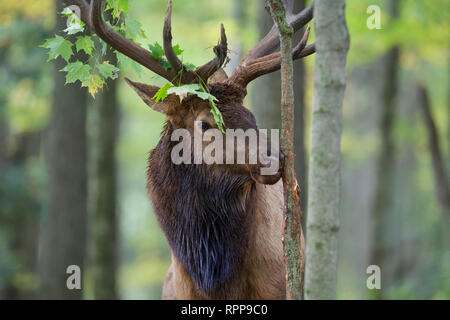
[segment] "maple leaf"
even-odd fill
[[[160,88],[152,98],[154,101],[155,99],[155,103],[157,103],[160,101],[162,101],[167,97],[168,93],[168,89],[172,87],[172,84],[170,83],[166,83],[165,85]]]
[[[41,47],[43,47],[49,49],[48,56],[49,54],[49,61],[56,58],[61,55],[61,56],[64,60],[68,61],[73,54],[72,47],[72,43],[64,38],[64,37],[57,35],[54,38],[48,39],[45,42]]]
[[[66,84],[71,83],[73,83],[79,80],[82,82],[86,81],[90,78],[90,74],[91,68],[89,65],[86,65],[79,61],[73,63],[69,63],[62,69],[59,71],[63,71],[67,72],[66,77]]]
[[[95,74],[91,74],[89,78],[89,79],[86,80],[82,82],[82,87],[87,87],[89,92],[93,98],[95,96],[99,89],[103,88],[103,87],[105,83],[101,78],[100,76]]]
[[[76,41],[75,44],[77,52],[83,50],[86,54],[91,55],[94,47],[94,43],[91,38],[90,36],[78,36]]]
[[[109,61],[105,61],[101,64],[97,64],[95,67],[105,79],[109,78],[114,79],[115,76],[119,70],[117,67],[109,63]]]

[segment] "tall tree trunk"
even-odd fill
[[[316,0],[314,8],[314,17],[316,36],[316,52],[314,82],[314,101],[312,117],[312,137],[309,172],[309,186],[307,232],[305,284],[305,299],[334,299],[336,294],[337,252],[338,246],[338,232],[339,228],[341,156],[340,149],[342,126],[342,106],[344,95],[346,79],[346,59],[349,46],[349,37],[345,17],[345,0]]]
[[[79,266],[83,275],[86,247],[87,186],[86,151],[86,115],[87,93],[86,89],[80,89],[79,84],[65,84],[65,74],[59,71],[65,65],[60,58],[55,62],[54,75],[54,90],[50,124],[46,143],[47,159],[49,178],[49,195],[48,214],[42,223],[43,238],[39,268],[41,282],[40,297],[46,299],[81,299],[84,291],[75,289],[71,290],[67,288],[66,281],[69,276],[66,272],[68,266],[73,265]],[[56,30],[61,30],[65,28],[66,21],[57,13]],[[55,0],[58,13],[62,10],[63,6],[61,1]]]
[[[115,155],[118,120],[117,81],[109,79],[104,89],[96,99],[94,109],[94,134],[93,145],[90,149],[92,153],[93,163],[92,189],[91,193],[92,197],[91,227],[94,250],[93,254],[93,273],[94,299],[117,299],[117,285],[116,287],[118,238],[117,207],[116,159]],[[116,65],[116,57],[109,49],[104,59]]]
[[[389,246],[386,235],[390,212],[392,208],[395,155],[395,147],[392,135],[396,110],[397,78],[399,66],[399,48],[395,46],[386,53],[382,60],[381,64],[383,69],[383,73],[381,99],[379,126],[380,133],[381,147],[376,166],[376,175],[377,179],[374,199],[372,205],[373,232],[372,237],[372,250],[370,263],[380,267],[382,274],[382,287],[387,288],[393,281],[395,268],[392,267],[388,258]],[[389,13],[394,19],[398,17],[398,0],[389,0]],[[381,299],[383,296],[383,290],[373,290],[371,293],[373,298],[377,298]]]
[[[295,130],[294,134],[295,154],[295,170],[298,182],[301,188],[300,197],[300,204],[303,214],[303,218],[305,217],[307,196],[307,168],[306,153],[304,141],[304,113],[305,105],[304,101],[305,83],[305,66],[303,60],[300,59],[293,62],[294,68],[294,96],[295,102],[294,121]],[[275,129],[281,128],[281,119],[279,105],[281,98],[281,89],[279,85],[280,77],[280,71],[278,71],[253,80],[251,95],[252,110],[257,120],[258,128]],[[258,21],[259,37],[262,38],[269,31],[274,22],[266,11],[262,1],[258,6]],[[294,12],[300,12],[305,6],[305,0],[298,0],[294,2]],[[299,32],[293,36],[293,43],[298,43],[303,35]]]
[[[449,178],[446,171],[444,159],[440,147],[440,142],[439,135],[432,113],[427,90],[423,85],[419,85],[417,89],[421,111],[422,115],[428,135],[428,140],[430,153],[432,160],[435,182],[436,197],[442,209],[443,227],[443,234],[444,250],[450,250],[450,189]]]

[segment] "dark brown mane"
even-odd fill
[[[175,255],[196,284],[198,290],[210,296],[221,297],[227,289],[227,284],[231,283],[243,261],[247,245],[251,219],[251,206],[254,189],[254,182],[247,177],[229,173],[225,170],[204,165],[174,165],[170,158],[171,151],[176,142],[170,142],[171,126],[168,124],[158,145],[151,153],[149,161],[148,178],[148,187],[160,226],[164,232]],[[213,170],[221,170],[221,172],[210,172]]]

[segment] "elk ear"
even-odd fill
[[[172,112],[174,107],[179,103],[179,99],[175,97],[168,96],[164,101],[160,101],[156,103],[153,98],[160,88],[159,87],[131,81],[127,78],[125,80],[128,84],[141,98],[150,108],[163,114],[168,115]]]

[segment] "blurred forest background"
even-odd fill
[[[64,85],[65,79],[58,62],[47,63],[47,51],[39,46],[65,26],[65,19],[55,13],[63,8],[59,0],[0,0],[0,299],[47,298],[82,298],[159,299],[165,274],[170,263],[169,247],[158,226],[146,193],[146,171],[148,154],[158,141],[164,118],[144,105],[136,94],[120,79],[109,82],[95,100],[78,84]],[[342,141],[342,198],[337,299],[450,299],[450,208],[448,190],[450,167],[450,121],[449,44],[450,2],[446,0],[347,0],[347,19],[351,40],[347,72],[348,80],[344,104],[344,127]],[[218,41],[220,23],[224,23],[231,49],[228,73],[236,65],[239,59],[272,25],[270,16],[264,11],[264,0],[184,0],[174,1],[173,24],[174,41],[184,49],[184,60],[200,65],[211,58],[213,45]],[[313,56],[295,63],[297,176],[302,189],[302,204],[306,203],[307,187],[306,175],[310,133],[314,60]],[[278,72],[253,82],[245,104],[255,113],[260,128],[279,128],[280,78]],[[145,45],[162,40],[163,20],[167,2],[163,0],[130,0],[130,17],[142,23],[148,39],[141,39]],[[121,68],[120,77],[161,85],[163,80],[129,62]],[[83,290],[65,290],[66,267],[72,264],[81,265],[83,274]],[[366,288],[366,268],[371,264],[380,265],[382,273],[382,290],[372,291]],[[369,4],[381,7],[381,29],[370,30],[367,26]],[[298,9],[310,1],[298,0]],[[108,61],[116,58],[109,53]]]

